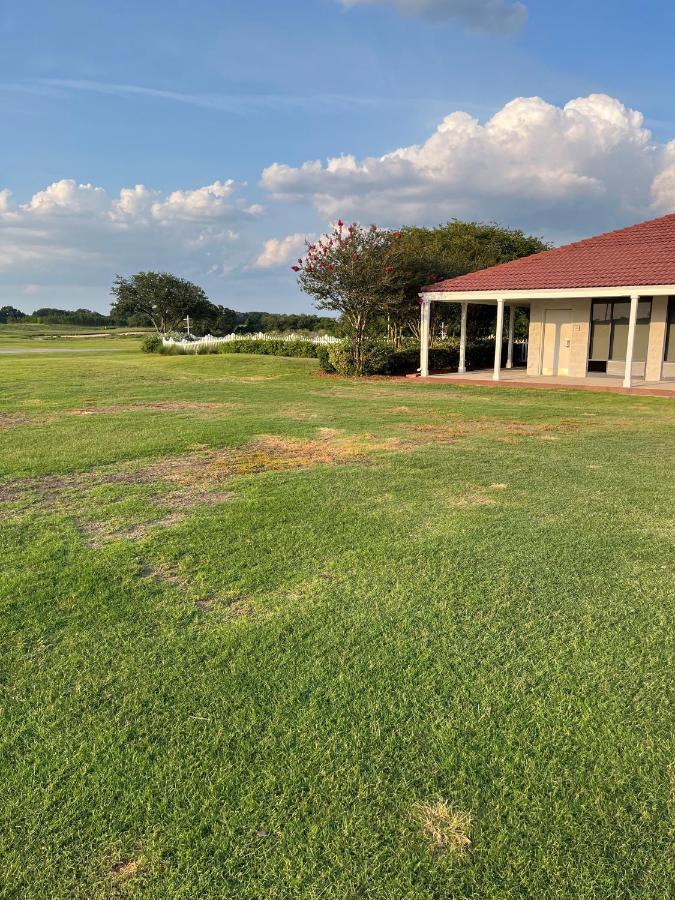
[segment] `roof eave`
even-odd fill
[[[466,291],[437,290],[432,286],[422,289],[421,296],[427,300],[441,302],[494,302],[500,299],[509,300],[568,299],[580,299],[638,295],[645,296],[675,295],[675,284],[662,285],[624,285],[593,287],[521,289],[498,289]]]

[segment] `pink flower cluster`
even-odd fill
[[[298,258],[296,263],[289,268],[296,273],[303,271],[310,274],[314,271],[319,269],[330,272],[334,271],[334,264],[327,262],[324,258],[335,245],[342,245],[357,233],[359,227],[356,222],[352,222],[346,229],[347,235],[343,234],[346,225],[342,219],[338,219],[335,225],[331,236],[324,236],[315,243],[306,242],[307,251],[305,258]],[[378,226],[374,223],[369,225],[368,232],[374,235],[378,230]],[[389,274],[395,270],[390,264],[385,270]],[[401,238],[401,231],[392,233],[395,237]]]

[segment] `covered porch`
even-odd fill
[[[437,380],[508,383],[556,387],[564,385],[600,390],[655,388],[671,394],[675,385],[675,366],[671,360],[675,350],[675,334],[672,329],[674,306],[672,295],[638,289],[589,289],[507,292],[496,296],[484,291],[432,291],[421,294],[420,377]],[[429,373],[431,302],[452,303],[460,306],[459,366],[456,373]],[[494,335],[494,364],[490,370],[467,371],[467,324],[471,306],[488,305],[496,308]],[[525,307],[530,313],[527,370],[514,369],[514,331],[516,311]]]
[[[467,371],[467,337],[469,305],[480,305],[496,307],[496,317],[494,366],[491,376],[495,381],[501,379],[504,333],[505,328],[507,332],[507,351],[504,369],[512,370],[514,364],[515,328],[516,309],[524,307],[529,309],[529,303],[510,303],[508,307],[508,322],[505,327],[505,303],[502,299],[482,299],[478,301],[463,300],[459,302],[460,310],[460,330],[458,375],[465,375]],[[431,330],[431,295],[422,295],[421,308],[420,351],[420,376],[429,377],[429,354]],[[436,295],[434,301],[444,303],[458,303],[455,299],[446,300]]]

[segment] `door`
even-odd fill
[[[572,309],[546,309],[544,316],[544,321],[542,355],[542,375],[569,375],[572,329]]]

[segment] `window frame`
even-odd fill
[[[666,314],[666,332],[664,345],[663,362],[670,362],[668,359],[668,354],[671,340],[675,345],[675,297],[669,296],[668,298]]]
[[[603,363],[624,361],[626,359],[614,359],[615,333],[617,323],[626,325],[630,317],[615,315],[615,307],[620,304],[624,306],[631,302],[624,297],[597,300],[593,299],[591,305],[589,344],[589,370],[598,371],[598,366]],[[609,342],[609,347],[607,359],[596,358],[591,356],[594,343],[594,329],[596,325],[610,325]],[[638,313],[641,304],[648,304],[648,310],[647,315],[637,316],[636,325],[650,325],[653,311],[653,297],[645,297],[638,300]],[[595,319],[594,312],[596,306],[604,306],[606,310],[606,317]]]

